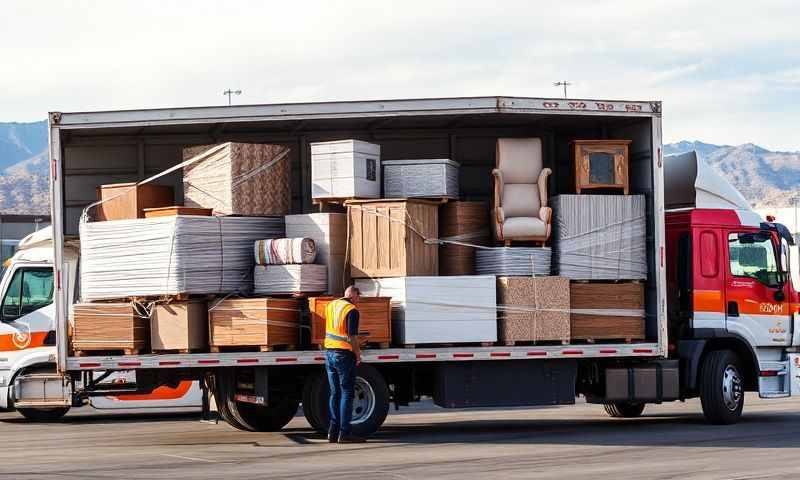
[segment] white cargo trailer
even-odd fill
[[[594,402],[603,403],[611,416],[638,416],[645,404],[703,395],[707,415],[715,422],[714,410],[726,408],[719,388],[701,387],[697,372],[711,351],[720,350],[712,340],[696,339],[682,330],[674,340],[668,337],[664,178],[660,102],[549,99],[508,97],[480,97],[407,100],[362,101],[49,114],[56,281],[55,299],[58,379],[37,404],[46,409],[48,401],[79,405],[89,396],[104,394],[92,380],[97,371],[136,370],[137,391],[143,392],[189,379],[203,379],[215,392],[221,414],[236,427],[249,430],[280,430],[296,412],[299,402],[313,428],[326,430],[327,404],[322,352],[314,350],[271,352],[214,353],[81,357],[68,356],[67,334],[71,284],[78,276],[68,270],[64,255],[64,237],[77,234],[81,211],[94,200],[97,185],[139,181],[180,163],[182,146],[230,141],[282,143],[292,147],[292,213],[312,213],[310,143],[354,138],[380,145],[382,159],[447,158],[460,163],[460,195],[471,200],[490,200],[496,138],[505,137],[542,137],[545,157],[552,160],[551,192],[569,191],[569,141],[576,138],[631,139],[629,161],[630,193],[645,196],[647,272],[645,287],[646,340],[629,343],[587,343],[516,346],[466,346],[372,349],[363,351],[363,363],[359,366],[354,414],[355,433],[368,434],[381,427],[391,402],[401,406],[430,394],[442,407],[571,404],[579,394]],[[608,383],[621,379],[648,387],[620,398],[607,395]],[[157,180],[175,188],[177,202],[183,197],[180,170]],[[743,358],[738,365],[742,377],[758,376],[759,364]],[[43,378],[19,378],[16,382],[44,382]],[[682,340],[698,342],[687,352]],[[747,387],[759,383],[749,377]],[[751,345],[740,351],[756,352]]]

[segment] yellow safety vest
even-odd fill
[[[324,348],[329,349],[341,349],[353,351],[353,348],[348,338],[347,325],[347,317],[350,312],[356,308],[353,304],[344,299],[337,299],[332,301],[327,305],[325,310],[326,324],[326,332],[324,344]]]

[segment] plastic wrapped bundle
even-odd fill
[[[643,280],[647,277],[645,197],[641,195],[562,195],[555,197],[553,204],[555,215],[554,248],[558,274],[574,280]]]
[[[316,255],[316,246],[314,240],[307,238],[281,238],[277,239],[266,239],[257,241],[254,246],[255,262],[259,265],[309,264],[314,262]]]
[[[234,292],[248,292],[252,289],[253,245],[258,239],[284,237],[283,217],[221,217],[175,216],[170,217],[85,223],[80,224],[81,249],[81,298],[87,301],[108,299],[186,294],[222,294]]]
[[[259,265],[255,267],[254,280],[254,292],[258,295],[293,294],[302,293],[319,293],[327,291],[327,269],[326,265],[306,264],[294,264],[292,265]]]
[[[538,247],[532,248],[522,247],[477,248],[475,261],[476,267],[476,273],[480,275],[513,276],[545,276],[551,274],[551,249],[547,247]]]

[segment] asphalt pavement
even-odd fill
[[[732,426],[712,426],[705,424],[697,401],[648,407],[639,419],[611,419],[596,405],[528,409],[446,410],[426,404],[391,413],[383,429],[364,445],[331,445],[311,430],[302,416],[295,418],[282,433],[253,433],[237,431],[225,424],[201,423],[196,413],[105,413],[84,409],[71,412],[63,421],[49,425],[29,423],[15,413],[0,413],[0,430],[3,446],[0,450],[0,479],[78,478],[83,479],[231,479],[236,478],[305,479],[485,479],[489,478],[596,479],[747,479],[790,478],[800,473],[800,399],[764,400],[748,395],[743,422]]]

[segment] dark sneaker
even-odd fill
[[[327,438],[328,442],[333,443],[337,443],[339,440],[339,436],[338,431],[330,429],[328,433]]]
[[[344,434],[339,436],[338,443],[342,443],[346,444],[351,443],[351,444],[358,443],[365,443],[367,439],[350,434]]]

